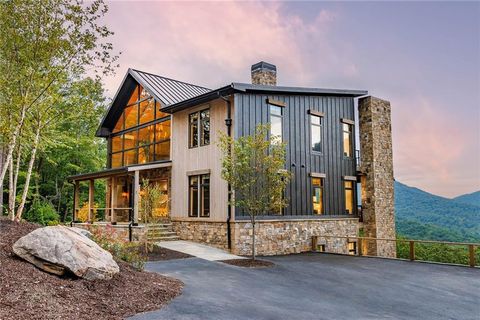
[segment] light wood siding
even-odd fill
[[[172,129],[172,177],[171,216],[172,220],[209,221],[226,221],[227,215],[228,197],[227,184],[221,177],[221,163],[222,155],[216,143],[218,139],[218,131],[226,132],[225,120],[227,115],[226,103],[222,100],[218,99],[206,104],[173,114]],[[210,170],[210,218],[194,218],[188,217],[188,172],[196,171],[199,170]],[[190,149],[188,145],[188,134],[189,130],[188,117],[190,113],[201,110],[210,108],[210,144],[206,146],[201,146]],[[234,109],[232,103],[232,114]]]
[[[356,167],[354,158],[347,159],[343,157],[342,128],[341,118],[354,120],[354,99],[349,97],[288,95],[235,94],[235,117],[237,125],[233,131],[236,138],[253,133],[255,128],[256,124],[269,122],[269,116],[267,98],[283,102],[287,105],[283,108],[283,138],[287,145],[286,169],[293,171],[293,177],[286,191],[286,196],[289,201],[289,206],[284,210],[284,215],[304,216],[312,214],[312,190],[310,173],[325,173],[325,215],[343,215],[345,210],[343,176],[356,176]],[[309,109],[324,113],[323,122],[323,150],[322,154],[312,152],[311,147],[310,115],[308,113]],[[236,216],[245,215],[237,209]],[[355,138],[353,137],[353,149],[355,150]]]

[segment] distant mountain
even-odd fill
[[[480,206],[480,191],[479,191],[459,196],[452,199],[458,202],[479,206]]]
[[[480,205],[471,204],[475,198],[475,194],[480,194],[480,192],[469,195],[461,196],[454,199],[449,199],[431,194],[417,188],[411,187],[396,181],[395,184],[395,204],[397,233],[408,238],[450,241],[467,241],[480,242]]]

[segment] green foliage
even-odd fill
[[[156,183],[151,183],[148,179],[143,179],[141,189],[140,207],[141,219],[146,223],[150,223],[158,221],[158,217],[155,213],[156,207],[161,200],[168,201],[168,199],[161,199],[167,197],[167,196],[161,189],[160,185]]]
[[[24,218],[28,221],[40,224],[45,226],[48,225],[55,225],[59,223],[60,217],[51,203],[47,201],[35,200],[32,204],[29,209],[25,214]]]
[[[453,199],[455,201],[460,203],[469,204],[477,206],[480,206],[480,191],[477,191],[472,193],[459,196]]]
[[[290,172],[285,169],[285,157],[286,143],[273,142],[274,137],[268,138],[270,125],[260,125],[257,126],[254,134],[234,139],[220,132],[220,141],[219,145],[222,151],[223,156],[222,163],[222,178],[226,180],[231,186],[235,194],[232,198],[231,204],[244,210],[252,217],[262,214],[269,213],[279,213],[281,209],[287,205],[287,200],[283,197],[284,191],[290,180]]]
[[[457,199],[448,199],[430,194],[421,190],[407,186],[395,181],[395,208],[397,233],[413,239],[436,240],[459,242],[480,242],[480,205],[477,206],[472,204],[463,203]]]
[[[147,258],[139,253],[139,243],[129,242],[122,239],[116,234],[114,229],[110,224],[104,227],[100,226],[92,226],[90,230],[93,236],[93,240],[101,247],[106,250],[110,252],[115,258],[129,263],[139,270],[143,270]]]

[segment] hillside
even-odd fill
[[[408,186],[396,181],[395,184],[395,202],[397,233],[409,238],[451,241],[469,241],[480,242],[480,205],[476,205],[472,204],[478,192],[468,195],[458,197],[454,199],[449,199],[434,195],[416,188]]]
[[[475,206],[480,206],[480,191],[479,191],[459,196],[453,199],[454,201],[466,204],[477,205]]]

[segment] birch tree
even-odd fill
[[[252,228],[252,259],[255,260],[255,231],[256,217],[263,214],[280,214],[282,209],[288,204],[283,195],[286,187],[290,180],[290,172],[285,169],[286,144],[279,142],[278,137],[268,135],[270,126],[261,124],[256,127],[254,134],[234,139],[220,132],[219,146],[223,153],[222,163],[222,178],[229,183],[234,193],[229,202],[234,206],[243,210],[249,215]]]

